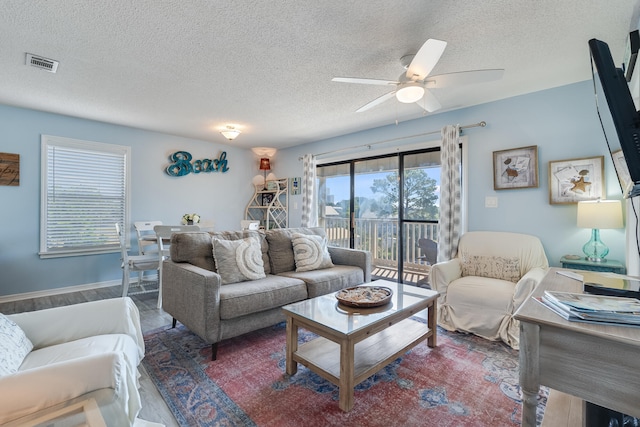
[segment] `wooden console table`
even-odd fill
[[[640,416],[640,328],[566,321],[538,302],[529,298],[514,315],[520,322],[520,383],[523,395],[522,427],[536,427],[537,397],[540,385],[544,385],[593,403],[636,417]],[[541,296],[545,290],[558,290],[570,292],[582,292],[582,282],[556,273],[562,269],[552,268],[534,291],[532,296]]]

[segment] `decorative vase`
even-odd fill
[[[188,220],[187,223],[187,225],[193,225],[193,221],[192,220]]]

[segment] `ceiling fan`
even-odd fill
[[[492,69],[456,72],[432,76],[428,76],[439,60],[446,47],[446,42],[434,39],[428,39],[415,55],[405,55],[400,60],[402,65],[407,71],[400,76],[397,81],[365,78],[335,77],[331,80],[336,82],[392,86],[393,90],[371,101],[359,108],[356,112],[362,112],[370,109],[394,97],[403,103],[416,103],[429,113],[435,111],[443,107],[429,88],[440,88],[492,81],[500,79],[504,73],[504,69]]]

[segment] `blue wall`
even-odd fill
[[[446,124],[469,124],[486,121],[486,128],[474,128],[464,132],[469,138],[468,149],[469,167],[468,172],[468,230],[497,230],[528,233],[538,236],[542,241],[551,265],[559,266],[559,258],[565,254],[581,254],[581,247],[590,238],[590,230],[576,228],[576,205],[549,205],[548,166],[549,161],[605,155],[605,172],[606,198],[621,199],[621,193],[597,117],[591,80],[579,83],[440,114],[344,136],[288,149],[278,152],[279,164],[288,165],[283,176],[302,176],[302,164],[297,158],[306,153],[321,153],[409,135],[414,135],[439,129]],[[539,188],[494,191],[492,171],[493,151],[522,147],[537,144],[539,152]],[[608,257],[625,262],[625,241],[624,230],[601,230],[601,238],[611,249]],[[485,208],[485,196],[498,197],[498,208]],[[291,196],[290,203],[299,207],[294,217],[300,218],[302,196]],[[419,138],[402,140],[403,144],[414,144]],[[354,156],[359,157],[368,155],[365,148]],[[433,135],[421,139],[427,144],[433,140]]]
[[[111,254],[50,259],[40,259],[38,254],[40,234],[40,136],[44,134],[130,146],[132,150],[131,168],[132,198],[131,221],[160,220],[167,224],[178,224],[184,212],[198,212],[204,221],[213,221],[216,229],[238,229],[247,203],[253,192],[251,182],[257,163],[251,151],[220,144],[178,137],[110,124],[0,105],[0,152],[20,154],[20,186],[0,186],[0,297],[10,295],[78,285],[97,284],[121,279],[119,254]],[[178,150],[189,151],[196,159],[217,158],[222,150],[227,152],[229,171],[225,173],[204,173],[175,178],[168,176],[163,170],[169,163],[168,156]],[[137,253],[134,237],[132,252]]]
[[[132,221],[158,219],[168,224],[177,223],[184,212],[197,212],[206,220],[214,221],[216,230],[237,229],[252,191],[251,180],[257,173],[256,158],[250,151],[229,146],[86,120],[0,105],[0,152],[20,154],[21,182],[19,187],[0,186],[0,231],[0,297],[77,285],[96,284],[120,280],[119,254],[49,259],[39,259],[40,189],[40,135],[45,134],[132,146]],[[581,252],[581,247],[589,239],[589,230],[576,228],[576,205],[550,205],[548,201],[548,161],[608,155],[596,114],[590,81],[580,83],[435,115],[278,151],[274,160],[274,172],[279,177],[302,176],[302,164],[297,158],[304,153],[317,153],[437,130],[447,124],[470,124],[485,120],[488,127],[468,130],[469,169],[468,174],[469,230],[500,230],[529,233],[540,237],[552,265],[558,265],[561,255]],[[492,151],[529,146],[539,146],[539,188],[518,190],[493,191]],[[230,168],[226,174],[201,174],[172,179],[163,172],[168,155],[178,150],[190,151],[196,158],[213,158],[226,149]],[[601,237],[611,249],[610,258],[625,261],[624,230],[602,230]],[[610,159],[605,157],[605,175],[608,199],[621,197]],[[290,222],[293,227],[300,224],[302,196],[290,196]],[[484,208],[485,196],[498,196],[498,208]],[[402,144],[437,140],[438,135],[404,140]]]

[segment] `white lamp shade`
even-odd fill
[[[425,90],[423,86],[417,83],[411,83],[406,85],[399,88],[396,92],[396,97],[400,102],[405,103],[411,103],[415,102],[419,100],[424,96]]]
[[[270,158],[274,156],[277,150],[276,148],[264,147],[255,147],[251,149],[254,153],[255,154],[260,157],[268,157]]]
[[[577,226],[581,228],[602,229],[606,229],[623,228],[622,208],[620,200],[600,200],[598,201],[584,201],[578,202],[577,213]]]

